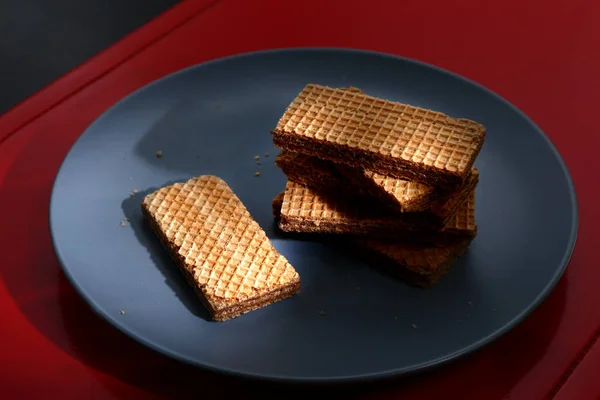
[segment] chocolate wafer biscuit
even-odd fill
[[[218,177],[205,175],[159,189],[145,197],[141,205],[144,214],[153,230],[170,254],[172,259],[195,290],[215,321],[222,321],[233,318],[291,296],[299,291],[300,285],[299,275],[285,257],[279,253],[270,242],[265,233],[225,182]]]
[[[375,207],[371,204],[348,199],[336,198],[288,180],[284,193],[280,216],[279,227],[285,232],[340,234],[369,237],[392,241],[401,240],[431,244],[440,244],[455,243],[462,240],[471,240],[477,234],[477,226],[475,222],[475,194],[474,189],[469,195],[468,199],[460,208],[455,216],[442,228],[438,230],[416,221],[408,221],[397,214],[390,214],[389,209],[381,207]]]
[[[399,214],[398,210],[374,196],[370,195],[364,190],[362,185],[356,181],[347,179],[340,174],[334,163],[309,156],[282,150],[276,158],[276,162],[290,181],[313,189],[321,194],[334,199],[342,197],[352,199],[354,203],[360,203],[365,208],[381,207],[390,213]],[[407,223],[414,223],[435,228],[443,227],[447,218],[443,218],[429,212],[422,212],[418,213],[404,213],[400,218]]]
[[[459,207],[465,202],[468,195],[477,185],[479,177],[478,171],[475,167],[466,182],[454,191],[446,192],[423,185],[350,168],[328,161],[283,149],[276,158],[275,162],[289,179],[302,185],[307,186],[322,192],[328,192],[357,197],[366,201],[381,202],[390,208],[391,212],[397,212],[406,213],[403,217],[408,220],[416,220],[434,227],[442,227],[455,215]]]
[[[471,243],[469,239],[446,245],[430,245],[414,243],[381,241],[371,239],[352,238],[347,241],[358,246],[355,248],[371,262],[411,285],[426,288],[432,285],[445,275],[460,256],[467,250]],[[275,219],[279,220],[281,216],[281,210],[284,198],[284,193],[280,193],[272,201],[273,212]]]
[[[332,88],[309,83],[291,103],[272,131],[274,144],[279,147],[388,176],[442,188],[453,188],[464,182],[483,144],[486,130],[481,124],[465,119],[452,118],[442,113],[376,98],[359,92]]]

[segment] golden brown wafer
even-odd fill
[[[473,167],[465,182],[453,190],[444,190],[375,173],[371,171],[357,170],[336,164],[338,171],[346,178],[362,188],[372,196],[384,202],[390,207],[399,211],[408,213],[421,212],[431,212],[446,222],[455,215],[457,210],[477,184],[479,180],[479,172],[477,168]]]
[[[300,285],[299,275],[283,255],[279,254],[256,221],[251,216],[247,209],[224,181],[214,176],[204,175],[185,182],[164,187],[146,196],[141,204],[143,212],[152,228],[188,281],[197,293],[214,320],[221,321],[233,318],[291,296],[299,291]]]
[[[464,182],[484,142],[485,129],[482,125],[470,120],[452,118],[442,113],[376,98],[359,92],[332,88],[309,83],[290,104],[272,132],[275,146],[389,176],[436,187],[453,188]]]
[[[389,213],[401,214],[396,217],[411,224],[418,224],[436,228],[440,228],[447,224],[456,214],[458,209],[465,201],[478,182],[478,172],[474,167],[474,172],[463,185],[450,194],[440,194],[437,190],[432,192],[428,191],[413,192],[403,197],[403,190],[400,185],[391,184],[378,186],[377,182],[356,171],[348,171],[337,164],[314,157],[292,152],[284,149],[277,156],[275,162],[282,170],[289,180],[314,189],[324,194],[328,193],[337,198],[341,196],[348,196],[366,204],[370,207],[376,207],[378,203],[389,208]],[[406,197],[412,208],[417,201],[421,206],[422,211],[402,211]],[[362,179],[353,177],[353,175],[363,175]],[[388,177],[387,182],[398,179]]]
[[[434,244],[442,244],[453,243],[474,238],[477,232],[477,226],[475,222],[475,194],[474,189],[469,195],[468,199],[460,208],[455,216],[442,228],[438,230],[419,224],[415,221],[408,221],[396,214],[390,214],[388,209],[380,207],[372,207],[372,204],[355,201],[355,199],[344,199],[336,198],[301,185],[292,181],[288,181],[283,196],[283,200],[280,215],[279,227],[285,232],[340,234],[359,236],[364,236],[392,241],[401,240]]]
[[[332,163],[339,172],[348,180],[354,183],[355,186],[362,188],[374,197],[380,199],[392,208],[396,209],[401,212],[417,212],[429,210],[432,208],[434,202],[439,199],[441,190],[435,188],[435,187],[379,174],[372,171],[368,171],[349,167],[345,165]]]

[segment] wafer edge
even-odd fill
[[[358,186],[344,178],[333,166],[331,162],[326,161],[328,170],[326,174],[321,174],[319,170],[311,169],[311,173],[305,173],[305,170],[302,171],[289,162],[282,161],[278,154],[275,160],[276,165],[279,167],[289,180],[306,187],[310,187],[321,192],[342,192],[349,195],[353,195],[361,197],[365,197],[366,193]]]
[[[473,240],[478,233],[476,224],[473,231],[467,231],[450,229],[446,230],[437,230],[430,227],[409,225],[396,220],[392,224],[385,221],[381,224],[366,226],[358,223],[341,221],[332,222],[325,220],[315,220],[291,217],[281,215],[281,205],[277,211],[277,220],[279,229],[284,232],[302,234],[317,234],[321,236],[346,236],[358,239],[371,239],[379,241],[390,242],[400,241],[410,243],[437,246],[453,245],[464,240]],[[399,225],[403,227],[398,229]]]
[[[476,190],[479,180],[479,173],[472,173],[465,184],[461,189],[460,193],[445,199],[439,199],[432,205],[431,212],[439,216],[444,219],[444,224],[446,224],[453,218],[454,218],[462,206],[468,201],[469,197],[474,190]]]
[[[338,163],[345,164],[353,168],[370,170],[385,175],[416,182],[443,189],[452,190],[464,182],[466,174],[459,174],[443,169],[430,167],[423,164],[389,156],[353,148],[346,145],[339,145],[281,130],[275,129],[271,131],[274,145],[280,148],[306,154]],[[471,168],[477,155],[480,151],[483,141],[480,141],[467,163],[467,171]]]
[[[357,251],[360,255],[370,261],[378,263],[377,267],[413,286],[427,288],[436,283],[449,272],[450,268],[455,265],[459,257],[465,254],[473,240],[465,240],[452,245],[453,249],[451,253],[444,263],[440,264],[434,272],[426,273],[413,269],[376,250],[369,247],[367,243],[358,243]]]
[[[358,178],[354,179],[351,175],[357,175],[350,173],[346,181],[341,180],[333,173],[322,174],[318,171],[311,170],[308,174],[306,167],[302,170],[286,162],[275,161],[289,180],[296,183],[327,195],[341,196],[353,196],[364,201],[372,201],[378,203],[390,209],[390,212],[396,214],[400,219],[405,215],[407,224],[415,223],[431,229],[440,229],[448,223],[457,213],[461,206],[465,204],[472,190],[474,190],[478,182],[478,174],[471,174],[465,183],[449,196],[441,198],[430,195],[426,200],[418,201],[429,208],[422,207],[418,210],[402,210],[402,206],[395,197],[376,185],[373,181],[366,177],[363,184],[359,183]],[[372,186],[371,190],[361,188],[369,185]],[[422,214],[421,220],[417,219],[416,214]],[[433,196],[436,200],[430,203]]]
[[[394,205],[387,202],[380,197],[363,189],[360,184],[350,179],[345,179],[336,166],[329,162],[327,168],[322,165],[322,160],[317,160],[320,164],[319,168],[315,168],[311,165],[304,165],[300,169],[288,161],[275,161],[290,181],[324,194],[336,198],[340,196],[348,196],[357,200],[377,204],[389,209],[390,213],[410,225],[414,224],[433,229],[441,229],[450,218],[452,216],[439,215],[428,210],[402,213],[399,208],[397,200]],[[307,157],[309,164],[316,164],[315,157]],[[326,173],[321,173],[324,168]]]

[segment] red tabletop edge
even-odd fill
[[[593,396],[600,399],[600,342],[597,341],[600,337],[600,330],[591,340],[590,345],[580,357],[579,361],[572,371],[569,371],[569,377],[557,391],[555,396],[555,400],[565,400],[584,399]]]
[[[464,360],[400,386],[384,386],[381,397],[391,398],[392,394],[410,394],[418,398],[431,398],[440,393],[460,393],[462,398],[543,398],[566,372],[572,377],[557,392],[562,396],[574,387],[591,389],[577,392],[580,398],[597,398],[598,386],[589,384],[585,372],[596,365],[597,345],[584,357],[579,355],[596,336],[600,314],[594,306],[586,310],[586,305],[598,303],[598,272],[589,267],[599,264],[593,244],[598,233],[598,211],[592,206],[600,200],[597,190],[589,184],[582,173],[597,170],[598,163],[592,152],[572,141],[569,133],[578,132],[590,149],[598,146],[598,137],[591,137],[592,121],[583,118],[562,122],[559,117],[566,115],[593,115],[591,106],[598,104],[597,71],[600,64],[593,52],[582,51],[597,44],[598,36],[589,23],[600,15],[599,5],[581,1],[559,9],[543,8],[545,3],[533,0],[525,11],[536,11],[537,21],[548,21],[550,16],[567,24],[563,30],[542,32],[548,38],[527,50],[540,58],[539,63],[567,48],[559,39],[575,44],[568,63],[558,61],[536,75],[531,65],[535,58],[503,68],[509,77],[495,74],[485,62],[489,52],[469,64],[435,46],[422,50],[422,46],[375,41],[370,46],[364,34],[344,33],[351,41],[314,35],[307,39],[267,38],[269,15],[261,17],[253,6],[238,0],[227,0],[209,8],[207,13],[189,20],[171,34],[165,33],[163,42],[147,46],[123,59],[128,61],[118,64],[84,83],[87,87],[74,86],[69,94],[50,102],[45,115],[31,113],[34,117],[0,147],[0,199],[3,205],[17,206],[17,195],[33,197],[28,189],[34,188],[41,199],[46,201],[51,182],[60,161],[77,135],[107,107],[126,94],[152,80],[188,65],[224,55],[261,48],[321,44],[371,48],[433,62],[439,57],[441,65],[479,81],[513,101],[538,122],[553,140],[567,162],[576,184],[580,205],[581,225],[578,245],[566,275],[548,300],[520,326],[494,344]],[[38,277],[33,286],[22,277],[23,290],[10,292],[0,286],[0,311],[11,324],[11,329],[0,333],[3,343],[14,342],[14,348],[7,350],[10,368],[32,372],[21,380],[0,381],[0,393],[9,393],[25,380],[77,393],[95,388],[94,397],[112,398],[111,393],[127,394],[128,398],[147,397],[153,385],[133,383],[120,373],[115,376],[85,367],[78,355],[40,332],[21,312],[25,304],[64,299],[81,313],[85,310],[63,277],[55,278],[58,267],[48,242],[47,233],[35,234],[39,227],[27,230],[23,222],[8,218],[8,225],[19,227],[23,233],[44,241],[28,261],[52,264],[47,272],[37,271],[47,282]],[[110,344],[128,345],[122,351],[164,366],[177,367],[138,348],[89,315],[81,318],[110,337]],[[520,19],[521,3],[496,5],[497,23],[513,27],[513,39],[532,40],[517,29],[527,29]],[[21,369],[23,352],[38,359],[57,362],[64,371],[51,371],[28,364],[29,369]],[[248,31],[243,43],[234,34],[214,36],[223,20]],[[185,39],[211,37],[216,39],[196,54],[191,54]],[[553,82],[553,92],[562,94],[557,99],[544,97],[549,72],[563,72],[561,81]],[[35,217],[47,217],[47,203],[28,198],[20,198],[22,205],[35,207]],[[40,142],[49,137],[49,131],[56,137],[55,154],[50,155]],[[271,14],[286,12],[278,2],[262,1]],[[51,317],[43,307],[34,314],[50,326],[56,323]],[[472,4],[474,10],[458,8],[464,19],[485,11]],[[301,18],[285,22],[291,26],[302,24],[302,9],[293,9]],[[331,6],[320,4],[322,20],[332,13]],[[356,11],[361,2],[348,2],[343,12]],[[425,11],[428,6],[409,3],[409,11]],[[308,10],[319,6],[308,1],[301,5]],[[103,387],[90,383],[91,376],[103,382]],[[0,135],[6,133],[3,117],[0,121]],[[569,371],[569,365],[581,361],[576,371]],[[31,159],[43,161],[44,167],[32,165]],[[565,104],[563,96],[570,96],[574,105]],[[437,10],[445,19],[451,10]],[[62,382],[52,382],[51,377],[64,377]],[[478,45],[477,39],[471,39],[470,47]],[[526,370],[518,364],[527,359]],[[584,82],[587,87],[574,81],[575,77]],[[540,353],[531,357],[532,347]],[[318,15],[312,23],[323,22]],[[18,266],[26,265],[9,257]],[[545,328],[553,320],[551,332]],[[466,376],[476,377],[479,384]],[[5,368],[2,375],[12,372]],[[66,116],[73,119],[65,124]],[[46,378],[42,371],[51,373]]]

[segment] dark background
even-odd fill
[[[178,0],[0,0],[0,115],[18,103],[155,17],[180,1]]]

